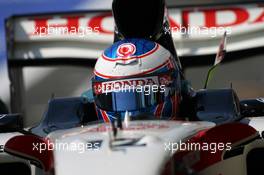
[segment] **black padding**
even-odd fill
[[[138,0],[114,0],[112,6],[116,24],[118,30],[124,37],[129,38],[133,37],[134,38],[144,38],[155,35],[162,29],[164,14],[164,7],[165,5],[164,0],[154,0],[150,1]]]

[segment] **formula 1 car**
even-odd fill
[[[134,174],[151,175],[160,174],[164,175],[173,174],[202,174],[206,175],[215,174],[240,174],[260,174],[264,171],[261,165],[264,155],[264,144],[262,136],[264,121],[262,117],[264,113],[264,106],[263,99],[239,100],[233,89],[217,89],[211,90],[207,88],[213,70],[224,58],[226,39],[226,35],[224,35],[217,54],[215,64],[209,71],[204,89],[197,91],[192,89],[185,79],[182,79],[182,85],[181,120],[177,121],[155,120],[141,120],[145,117],[134,118],[132,121],[128,120],[105,123],[97,120],[93,102],[88,97],[52,98],[40,124],[28,130],[22,129],[19,115],[0,115],[1,145],[5,145],[0,150],[0,164],[5,164],[9,162],[14,162],[20,166],[20,174],[26,173],[45,174],[67,175],[76,174]],[[154,25],[148,28],[137,29],[133,28],[135,19],[126,16],[128,9],[117,13],[116,9],[124,9],[120,0],[113,0],[113,12],[117,25],[126,26],[115,32],[115,42],[134,35],[135,31],[138,38],[144,38],[154,31],[159,31],[159,40],[149,38],[160,44],[172,53],[181,68],[180,62],[173,45],[171,35],[168,31],[169,24],[164,15],[164,1],[155,1],[151,6],[148,2],[140,3],[142,7],[137,12],[137,20],[142,17],[142,21],[139,20],[139,25],[145,26],[144,9],[149,8],[153,13],[149,17]],[[139,2],[135,0],[129,2],[131,9],[136,9]],[[32,164],[38,168],[29,168]],[[126,118],[131,118],[127,113]],[[128,19],[130,25],[126,24]]]

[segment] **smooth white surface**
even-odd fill
[[[213,127],[214,123],[204,122],[193,122],[186,125],[187,122],[165,121],[134,121],[129,124],[129,126],[122,131],[118,132],[117,138],[141,138],[137,144],[146,144],[146,146],[140,146],[134,145],[123,147],[110,147],[112,136],[111,126],[108,124],[102,124],[89,126],[81,128],[78,128],[52,133],[48,136],[57,143],[85,143],[90,141],[101,140],[102,144],[99,150],[88,150],[83,153],[79,153],[78,151],[74,151],[56,150],[54,154],[55,156],[55,170],[57,175],[71,175],[73,174],[84,175],[88,173],[97,175],[106,174],[114,174],[119,175],[123,174],[132,175],[154,175],[159,174],[166,163],[172,155],[172,152],[165,150],[165,143],[171,142],[176,143],[187,138],[203,129]]]

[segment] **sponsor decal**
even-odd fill
[[[130,43],[123,43],[125,44],[121,44],[117,49],[117,54],[118,58],[122,58],[121,59],[117,59],[116,62],[120,64],[129,64],[133,62],[137,61],[137,57],[131,58],[135,53],[136,51],[136,46],[134,44]]]
[[[113,81],[99,82],[95,82],[93,85],[94,92],[95,94],[99,94],[113,92],[117,92],[122,91],[131,90],[142,87],[147,86],[151,87],[152,86],[156,86],[158,87],[154,89],[163,89],[166,87],[164,86],[169,86],[172,82],[172,77],[169,75],[162,75],[160,76],[156,76],[143,78],[139,78],[120,80]]]
[[[168,129],[169,127],[168,125],[162,124],[142,124],[140,125],[134,125],[134,126],[132,125],[128,127],[124,128],[123,129],[123,130],[130,131],[144,130],[153,129]],[[102,125],[104,126],[100,126],[95,128],[90,128],[85,131],[86,132],[105,132],[112,131],[112,128],[110,126]]]
[[[134,44],[130,43],[123,43],[125,44],[121,44],[118,48],[117,51],[117,55],[120,57],[125,57],[125,58],[133,55],[136,51],[136,46]]]
[[[132,124],[132,123],[127,127],[123,128],[124,131],[136,131],[152,129],[156,129],[160,130],[169,129],[170,127],[169,125],[165,124],[145,123],[147,124]],[[73,136],[86,133],[91,133],[95,132],[99,133],[104,132],[108,132],[112,131],[112,127],[111,126],[102,124],[103,125],[97,125],[99,126],[95,127],[84,129],[78,132],[68,133],[63,135],[62,138],[70,137]]]
[[[220,37],[225,32],[229,35],[240,35],[239,40],[231,40],[229,50],[234,51],[251,48],[259,47],[263,46],[263,42],[256,42],[263,40],[262,33],[264,26],[264,12],[263,3],[254,3],[246,5],[238,5],[218,6],[190,8],[186,9],[178,8],[169,9],[170,15],[168,19],[171,25],[164,31],[172,33],[175,43],[186,42],[196,39],[206,39],[211,40],[215,37]],[[74,14],[57,14],[46,16],[23,17],[15,18],[16,27],[14,28],[14,32],[16,35],[15,40],[20,41],[31,41],[60,39],[64,39],[67,37],[74,40],[87,41],[95,43],[106,43],[111,44],[114,31],[114,20],[112,14],[109,12],[88,13]],[[183,44],[178,47],[178,55],[183,56],[211,54],[215,53],[214,47],[218,47],[210,42],[202,42],[198,50],[194,44]],[[131,58],[132,60],[123,61],[121,57],[118,61],[112,58],[102,57],[110,61],[114,61],[118,64],[129,64],[135,61],[140,61],[137,59]],[[89,56],[92,58],[99,56],[98,49],[90,48],[95,51]],[[250,41],[246,42],[247,35],[255,36]],[[253,35],[257,31],[258,35]]]
[[[257,25],[264,22],[264,11],[263,4],[253,4],[250,6],[237,6],[215,7],[207,8],[183,9],[184,10],[178,9],[179,13],[175,13],[173,10],[170,14],[169,19],[171,26],[172,31],[175,32],[175,31],[180,32],[179,28],[182,26],[188,27],[193,26],[198,26],[202,28],[232,27],[240,27],[246,28],[250,26]],[[46,29],[49,27],[58,28],[63,28],[68,31],[74,30],[82,28],[87,28],[91,30],[91,32],[96,33],[111,35],[114,33],[114,22],[111,13],[107,12],[108,13],[98,13],[92,16],[93,17],[82,15],[64,15],[53,17],[49,16],[45,17],[37,17],[28,19],[28,25],[21,25],[28,27],[27,34],[31,36],[36,36],[40,34],[46,35],[48,34]],[[182,19],[182,22],[177,20]],[[222,20],[223,18],[228,20]],[[109,24],[109,19],[111,21]]]
[[[110,92],[123,90],[128,89],[132,89],[138,86],[153,85],[158,85],[159,83],[157,77],[150,77],[146,78],[129,79],[123,80],[111,81],[95,83],[93,87],[96,94],[98,94]]]

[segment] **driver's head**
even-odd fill
[[[109,48],[105,50],[101,57],[97,61],[95,66],[93,82],[92,83],[94,98],[97,110],[98,117],[106,122],[109,122],[119,116],[123,117],[127,111],[131,117],[142,116],[149,116],[155,118],[162,118],[173,119],[177,115],[180,96],[180,78],[177,66],[169,51],[165,49],[160,45],[151,41],[140,39],[127,39],[115,43]]]

